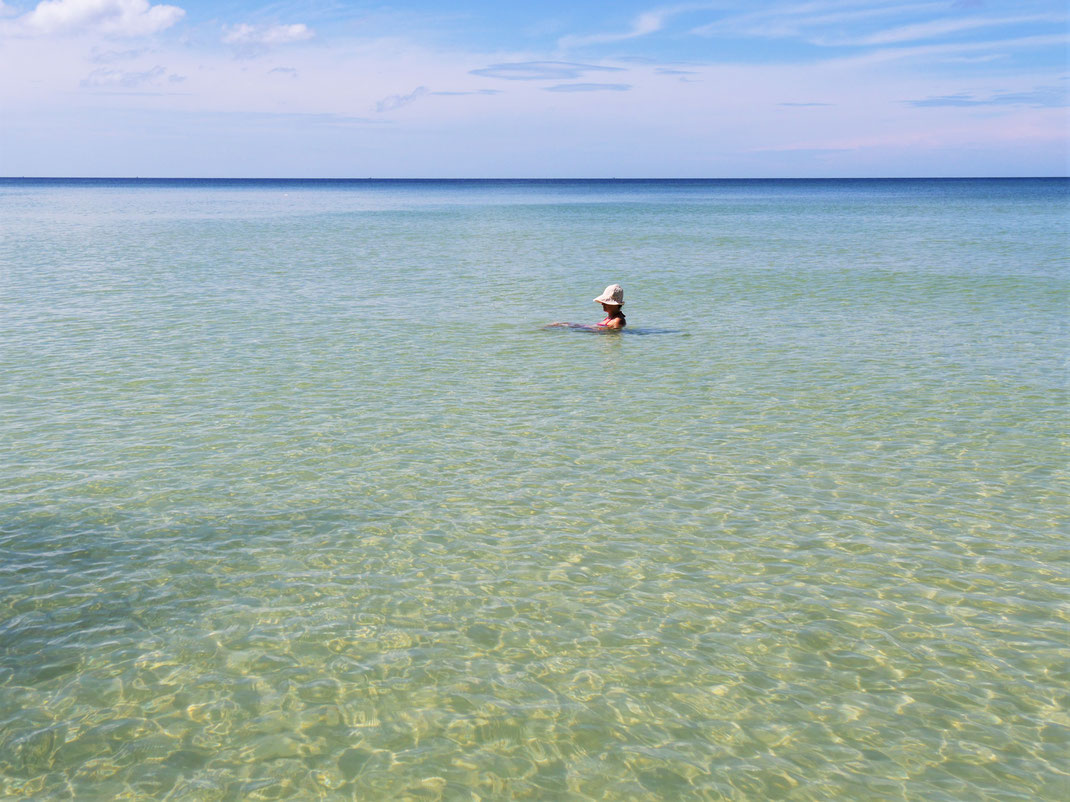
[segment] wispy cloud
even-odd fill
[[[269,74],[280,74],[287,75],[292,78],[296,78],[298,76],[298,72],[295,68],[278,66],[268,71]]]
[[[120,51],[112,50],[105,51],[95,47],[91,51],[89,57],[89,62],[100,64],[108,64],[138,58],[148,52],[144,49],[132,49]]]
[[[382,113],[396,110],[412,103],[429,93],[428,89],[424,86],[419,86],[407,95],[391,95],[377,102],[376,107],[377,112]]]
[[[652,11],[641,14],[635,18],[630,29],[626,31],[613,33],[602,33],[587,35],[570,35],[562,37],[558,42],[558,46],[563,49],[595,44],[611,43],[635,38],[659,31],[663,26],[667,17],[673,13],[672,9],[657,9]]]
[[[908,2],[873,4],[859,0],[813,0],[809,2],[774,5],[739,14],[728,14],[717,20],[691,29],[692,34],[709,37],[749,37],[795,39],[821,47],[854,47],[865,48],[942,39],[981,29],[1033,26],[1035,34],[1052,25],[1066,26],[1065,13],[1045,13],[995,16],[984,13],[983,4],[949,6],[946,2]],[[902,24],[874,29],[875,24],[887,25],[896,21]]]
[[[1062,17],[1051,15],[1034,15],[1014,17],[964,17],[938,20],[896,27],[864,36],[822,39],[814,40],[819,44],[861,46],[893,44],[931,39],[951,34],[988,27],[1008,27],[1030,23],[1045,22],[1056,23],[1062,21]]]
[[[79,83],[84,88],[98,88],[102,87],[131,89],[143,87],[147,85],[158,85],[165,80],[169,83],[179,83],[185,80],[185,76],[169,73],[163,66],[158,65],[148,70],[142,71],[128,71],[106,68],[100,68],[92,72]]]
[[[624,68],[558,61],[530,61],[493,64],[487,67],[469,71],[473,75],[509,80],[561,80],[581,77],[588,72],[623,72]]]
[[[587,92],[610,91],[625,91],[629,90],[633,87],[628,84],[596,83],[578,83],[574,84],[564,84],[546,87],[546,91],[557,92]]]
[[[977,50],[991,49],[1011,40],[1020,49],[1030,37],[1054,33],[1051,26],[1058,25],[1060,31],[1065,30],[1066,14],[1053,12],[992,15],[980,3],[951,5],[945,0],[903,0],[887,3],[875,3],[870,0],[807,0],[766,4],[749,5],[724,0],[720,2],[693,2],[660,7],[638,14],[626,30],[563,37],[557,42],[561,49],[632,40],[662,31],[683,14],[715,14],[718,18],[687,30],[691,34],[707,37],[795,39],[814,46],[862,48],[874,53],[874,48],[929,42],[934,46],[966,45]],[[1018,38],[992,42],[988,45],[961,38],[964,34],[985,29],[1014,30]],[[890,50],[882,50],[880,59],[888,59]],[[1041,40],[1035,37],[1033,44],[1042,46]],[[910,55],[905,49],[899,56]]]
[[[482,95],[494,95],[501,94],[503,90],[491,89],[480,89],[476,90],[456,91],[438,91],[430,92],[431,95],[438,96],[459,96]]]
[[[706,0],[706,2],[683,3],[655,8],[637,15],[632,21],[630,28],[624,31],[598,33],[586,35],[569,35],[559,38],[558,47],[564,49],[600,44],[612,43],[634,39],[656,33],[664,29],[673,18],[684,14],[705,11],[730,11],[740,5],[729,0]]]
[[[967,93],[928,97],[924,99],[903,101],[907,104],[916,107],[956,107],[1001,106],[1062,107],[1069,105],[1067,92],[1055,87],[1039,87],[1032,91],[995,93],[986,97],[980,97]]]
[[[228,117],[238,120],[247,120],[258,124],[262,123],[279,124],[287,126],[297,123],[304,125],[317,125],[329,127],[370,126],[388,124],[381,120],[337,113],[275,112],[218,112],[217,116]]]
[[[862,146],[840,147],[814,147],[806,145],[788,145],[784,146],[753,148],[746,152],[758,154],[765,154],[790,153],[798,156],[829,157],[847,153]]]
[[[133,37],[154,34],[172,26],[184,17],[185,11],[181,8],[169,5],[152,5],[146,0],[41,0],[34,9],[4,25],[3,32],[26,36],[59,34],[92,33],[118,37]]]
[[[946,2],[890,3],[873,6],[854,0],[846,2],[808,2],[792,4],[779,4],[740,14],[729,14],[718,20],[691,29],[691,33],[703,36],[737,35],[776,38],[803,37],[811,29],[836,26],[840,30],[844,25],[889,17],[903,17],[919,13],[946,13]]]
[[[441,97],[450,97],[480,95],[494,95],[501,94],[501,90],[489,89],[465,90],[450,91],[446,90],[438,91],[430,91],[426,86],[418,86],[410,93],[403,95],[397,94],[386,97],[376,103],[376,112],[383,113],[393,111],[407,106],[424,97],[436,96]]]
[[[245,45],[277,45],[304,41],[310,39],[315,35],[313,30],[303,23],[283,25],[255,26],[243,23],[227,29],[222,39],[223,43]]]
[[[840,59],[837,63],[858,65],[920,58],[931,59],[935,57],[949,61],[961,61],[961,54],[987,51],[1002,54],[1012,51],[1057,46],[1066,46],[1070,39],[1066,34],[1053,34],[971,42],[960,42],[902,47],[887,47]]]
[[[987,126],[978,126],[975,120],[959,118],[944,126],[901,127],[897,129],[865,132],[860,130],[837,135],[829,131],[810,139],[753,148],[750,152],[783,153],[853,151],[877,149],[889,149],[906,150],[914,154],[924,151],[944,152],[949,156],[965,145],[977,146],[983,143],[1012,142],[1017,146],[1056,142],[1061,149],[1066,135],[1061,129],[1037,123],[1036,118],[1024,120],[1014,117],[1008,117]]]

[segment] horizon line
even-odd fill
[[[247,176],[36,176],[18,175],[0,176],[0,181],[24,180],[31,181],[312,181],[335,182],[407,181],[416,182],[443,181],[540,181],[544,182],[565,181],[619,181],[623,182],[654,181],[830,181],[847,180],[1007,180],[1064,179],[1070,178],[1070,174],[1056,175],[1026,175],[910,176],[767,176],[732,177],[703,176],[699,177],[673,176],[605,177],[565,176],[561,177],[531,177],[523,176],[501,177],[371,177]]]

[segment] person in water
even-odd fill
[[[622,329],[627,323],[621,307],[624,301],[623,294],[623,288],[618,284],[612,284],[607,287],[601,295],[593,300],[601,304],[606,314],[605,318],[595,326],[599,328],[612,329]]]

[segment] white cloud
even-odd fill
[[[258,26],[242,23],[227,30],[222,40],[225,44],[236,44],[275,45],[308,40],[314,36],[314,31],[304,24],[298,24],[263,26]]]
[[[41,35],[92,32],[110,36],[127,37],[150,35],[170,27],[184,17],[185,11],[179,7],[167,5],[152,5],[146,0],[43,0],[31,11],[16,19],[6,30],[21,35]]]

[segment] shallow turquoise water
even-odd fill
[[[0,183],[0,797],[132,799],[1064,799],[1070,790],[1067,621],[1067,181],[414,183]],[[599,335],[541,328],[552,320],[597,321],[593,297],[612,281],[625,285],[630,333]]]

